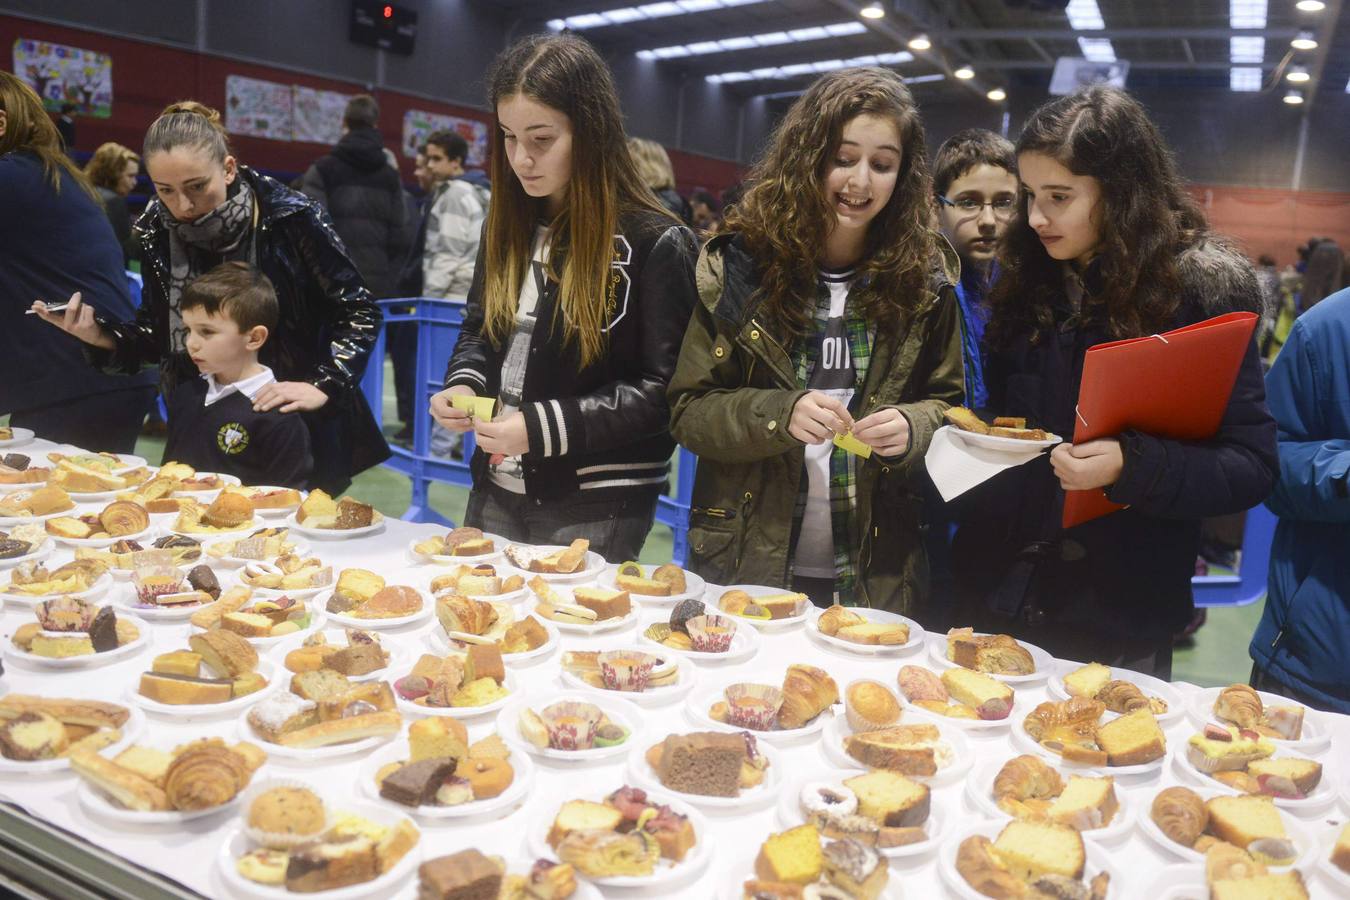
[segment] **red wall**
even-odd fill
[[[226,77],[231,74],[346,93],[363,92],[362,84],[296,73],[283,69],[235,61],[227,58],[114,37],[0,14],[0,59],[5,70],[12,71],[12,47],[16,38],[23,37],[67,44],[108,54],[113,57],[113,113],[110,119],[78,117],[78,150],[91,151],[103,142],[115,141],[139,152],[145,131],[165,105],[179,99],[195,99],[224,111]],[[233,145],[241,161],[264,168],[300,173],[326,149],[325,145],[232,135]],[[490,122],[485,112],[387,90],[374,92],[381,105],[381,129],[388,143],[397,153],[405,110],[412,108]],[[681,190],[703,187],[717,192],[740,179],[738,165],[674,150],[670,153]],[[412,161],[398,155],[404,180],[412,180]]]
[[[1313,236],[1334,238],[1342,249],[1350,249],[1350,194],[1223,186],[1197,185],[1192,187],[1192,193],[1203,206],[1213,229],[1236,239],[1253,259],[1262,254],[1271,254],[1281,267],[1297,262],[1296,248]]]

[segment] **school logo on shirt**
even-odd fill
[[[237,455],[245,450],[249,442],[249,433],[240,423],[232,422],[221,427],[217,433],[216,440],[218,448],[223,452],[229,455]]]

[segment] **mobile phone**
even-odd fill
[[[59,313],[64,311],[69,306],[68,301],[48,305],[45,310],[49,313]],[[25,310],[25,314],[34,314],[34,310],[31,309]]]

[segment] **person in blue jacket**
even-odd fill
[[[1350,288],[1328,296],[1296,321],[1266,380],[1267,400],[1278,427],[1279,478],[1267,505],[1279,518],[1272,546],[1266,605],[1248,650],[1254,662],[1251,685],[1320,708],[1350,714],[1350,485]]]

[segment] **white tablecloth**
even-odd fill
[[[209,897],[231,896],[216,870],[221,843],[236,819],[224,815],[205,817],[175,828],[136,828],[104,821],[91,815],[76,799],[77,776],[15,777],[0,774],[0,796],[129,860],[162,873]],[[493,821],[456,822],[416,820],[423,836],[419,852],[428,859],[470,847],[517,859],[534,858],[525,841],[526,831],[551,821],[559,805],[569,798],[604,794],[630,782],[625,755],[610,763],[581,768],[540,762],[537,782],[524,804]],[[826,648],[800,626],[787,632],[766,633],[758,656],[741,664],[699,667],[700,689],[746,679],[777,684],[790,662],[806,662],[825,668],[842,687],[853,678],[869,677],[893,685],[900,665],[910,662],[929,666],[927,654],[871,659]],[[680,887],[645,892],[606,890],[606,896],[716,897],[752,876],[747,864],[769,833],[783,830],[774,806],[732,814],[706,812],[714,854],[709,865]],[[0,691],[123,699],[155,654],[184,647],[189,625],[151,624],[152,645],[131,658],[94,668],[64,673],[7,660]],[[311,541],[311,551],[337,567],[358,566],[375,570],[396,583],[425,583],[433,568],[413,564],[406,551],[411,538],[436,532],[435,527],[390,520],[382,533],[352,541]],[[1136,828],[1120,844],[1107,848],[1124,881],[1114,886],[1112,897],[1145,897],[1162,867],[1180,863],[1155,847]],[[332,796],[335,790],[354,791],[361,758],[346,757],[321,765],[298,765],[274,757],[258,777],[293,777],[311,782]],[[892,876],[910,900],[949,896],[938,874],[935,854],[891,861]],[[184,723],[151,715],[146,736],[161,745],[207,736],[237,739],[238,718]],[[780,749],[787,783],[836,766],[825,758],[820,739]],[[522,690],[543,704],[562,687],[557,654],[540,664],[515,670]],[[644,748],[669,733],[696,731],[682,702],[647,710]],[[984,818],[966,802],[963,783],[933,789],[933,809],[958,818],[960,832]],[[977,765],[1018,754],[1009,737],[1010,727],[969,733]],[[1350,716],[1325,716],[1339,731],[1329,750],[1319,756],[1337,783],[1349,775],[1335,764],[1350,744]],[[1117,779],[1143,810],[1161,785],[1178,782],[1168,768],[1144,781]],[[563,635],[563,649],[612,646],[625,637],[636,640],[639,627],[594,638]],[[431,653],[424,626],[388,633],[385,643]],[[1321,835],[1345,819],[1344,800],[1302,820]],[[15,628],[33,617],[28,609],[9,606],[0,618],[0,638],[7,648]],[[1315,897],[1343,896],[1310,865],[1304,871]],[[1017,691],[1027,710],[1049,696],[1044,682]],[[1195,727],[1185,716],[1168,732],[1169,746],[1182,743]],[[495,731],[493,716],[467,722],[472,740]],[[416,875],[401,887],[399,896],[415,896]],[[71,551],[58,548],[51,562],[65,562]],[[645,623],[662,614],[652,609],[641,618]],[[395,740],[406,746],[406,731]]]

